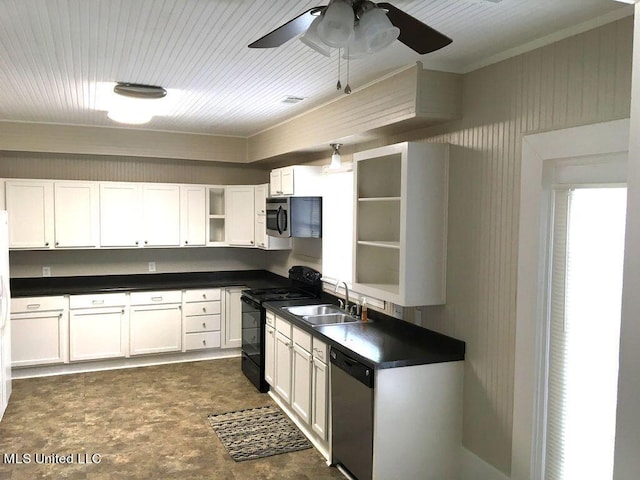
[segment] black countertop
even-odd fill
[[[11,297],[47,296],[81,294],[138,291],[209,288],[243,285],[253,289],[258,288],[280,287],[290,285],[288,279],[264,270],[200,272],[190,273],[168,273],[90,276],[15,278],[10,279]]]
[[[267,308],[298,327],[315,335],[348,355],[374,369],[381,369],[465,360],[465,343],[454,338],[408,323],[369,309],[369,321],[364,323],[348,323],[313,327],[297,316],[281,308],[286,306],[305,305],[316,303],[335,303],[330,296],[325,295],[322,300],[312,301],[307,300],[271,302],[264,304]]]

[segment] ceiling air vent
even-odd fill
[[[285,97],[282,101],[282,103],[289,104],[296,104],[301,102],[306,99],[305,98],[305,97],[292,96],[290,95]]]

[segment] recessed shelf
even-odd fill
[[[358,201],[361,202],[399,202],[401,199],[401,197],[368,197],[366,198],[359,198]]]

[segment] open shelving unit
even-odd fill
[[[405,142],[354,154],[356,178],[356,200],[354,256],[354,289],[359,293],[406,306],[442,304],[445,300],[445,287],[448,146]]]
[[[221,186],[208,187],[207,204],[208,225],[207,226],[207,245],[216,245],[225,244],[225,188]]]

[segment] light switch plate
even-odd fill
[[[148,271],[151,272],[156,272],[156,262],[148,262]]]
[[[45,277],[50,277],[51,275],[51,267],[49,266],[43,266],[42,269],[42,276]]]

